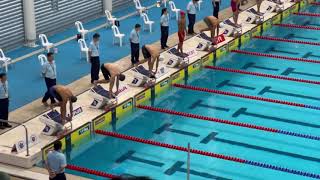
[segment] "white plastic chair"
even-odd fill
[[[44,34],[40,34],[39,37],[40,40],[42,45],[47,51],[48,52],[50,52],[50,48],[52,48],[54,46],[52,42],[51,44],[48,40],[46,35]]]
[[[42,67],[46,62],[47,64],[47,58],[44,54],[40,54],[38,57],[39,62]]]
[[[114,17],[113,17],[110,11],[109,10],[105,10],[105,14],[107,18],[108,24],[113,25],[114,25],[116,20],[118,19]]]
[[[165,6],[163,7],[167,7],[167,1],[169,0],[161,0],[161,3]]]
[[[176,17],[177,22],[179,18],[179,13],[181,10],[176,8],[175,3],[173,1],[169,1],[169,4],[171,11],[175,13],[176,15],[175,14]]]
[[[201,9],[201,5],[203,2],[203,0],[199,0],[198,2],[198,6],[199,12]]]
[[[150,21],[147,14],[146,13],[142,13],[142,17],[144,22],[144,31],[146,29],[145,26],[148,25],[149,27],[150,32],[152,32],[152,27],[154,23],[154,21]]]
[[[115,44],[115,38],[118,38],[119,40],[119,44],[121,48],[122,46],[123,38],[125,35],[126,34],[121,34],[117,26],[113,25],[112,28],[114,37],[113,35],[113,44]]]
[[[75,25],[77,29],[78,33],[80,33],[83,39],[85,39],[85,35],[90,31],[84,29],[82,22],[78,21],[77,22],[76,20]]]
[[[80,48],[80,59],[81,59],[84,57],[81,55],[85,54],[87,62],[89,62],[89,48],[88,48],[86,43],[84,39],[79,39],[78,41]]]
[[[2,49],[0,49],[0,61],[1,63],[5,68],[6,73],[8,70],[8,66],[11,62],[11,58],[6,57]]]
[[[145,11],[146,11],[146,7],[144,7],[141,5],[140,0],[133,0],[133,1],[135,5],[136,10],[138,11],[140,15]]]

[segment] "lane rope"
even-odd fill
[[[248,55],[255,56],[266,57],[279,59],[293,61],[304,62],[320,64],[320,60],[308,59],[303,58],[299,58],[284,56],[277,55],[264,53],[255,52],[240,50],[233,50],[230,52],[236,53]]]
[[[292,24],[274,24],[272,25],[277,26],[291,28],[305,29],[314,30],[320,30],[320,27],[311,26],[307,26]]]
[[[316,13],[302,12],[297,12],[293,13],[294,15],[301,16],[307,16],[316,17],[320,17],[320,14]]]
[[[320,175],[318,174],[311,173],[298,170],[295,170],[282,167],[264,163],[248,160],[243,159],[235,157],[229,156],[224,155],[211,152],[204,151],[195,149],[190,149],[191,153],[219,159],[245,164],[258,167],[274,170],[288,173],[317,179],[320,179]],[[171,149],[179,151],[188,152],[188,148],[180,146],[164,143],[159,142],[140,138],[126,135],[113,132],[111,132],[100,130],[95,130],[96,133],[101,135],[108,136],[121,139],[140,143],[145,144]]]
[[[192,90],[216,94],[224,95],[228,96],[237,97],[245,99],[249,99],[259,101],[269,102],[272,103],[286,105],[290,106],[299,107],[317,110],[320,110],[320,107],[316,106],[303,104],[299,103],[291,102],[280,100],[273,99],[260,97],[256,96],[247,95],[230,92],[217,90],[199,87],[187,85],[179,84],[173,84],[174,88],[175,87]]]
[[[85,173],[94,175],[98,176],[112,179],[113,178],[119,178],[120,176],[115,175],[99,171],[90,169],[88,168],[86,168],[74,165],[69,164],[65,167],[68,169],[76,171]]]
[[[311,45],[320,46],[320,43],[318,42],[310,42],[306,41],[294,40],[287,39],[274,37],[266,36],[254,36],[253,38],[265,40],[276,41],[282,42],[286,42],[300,44],[304,44]]]
[[[320,6],[320,2],[310,2],[311,5],[315,5]]]
[[[311,84],[315,84],[319,85],[320,83],[320,81],[304,80],[306,79],[293,78],[282,76],[273,75],[269,74],[260,73],[247,71],[235,69],[221,67],[213,66],[205,66],[205,68],[215,70],[227,72],[242,74],[257,76],[262,77],[277,79],[292,81],[306,83]]]
[[[254,129],[262,131],[275,133],[298,137],[308,139],[320,141],[320,136],[316,136],[304,134],[288,131],[271,128],[260,126],[250,124],[246,123],[237,122],[226,120],[210,117],[204,116],[188,113],[171,110],[167,109],[159,108],[148,106],[138,105],[137,108],[138,108],[155,112],[158,112],[173,115],[191,118],[196,119],[213,122],[224,124],[252,129]]]

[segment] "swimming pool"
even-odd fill
[[[130,116],[118,122],[105,130],[115,130],[119,133],[185,147],[190,143],[191,148],[240,158],[244,159],[312,173],[319,174],[320,154],[319,141],[310,139],[252,129],[179,116],[145,110],[139,110]],[[259,101],[209,93],[173,87],[165,96],[158,98],[152,103],[155,107],[238,122],[316,136],[320,136],[318,118],[319,112],[318,110]],[[122,174],[143,175],[149,176],[155,179],[186,179],[186,167],[187,153],[115,138],[96,135],[82,145],[68,153],[69,163],[93,169],[118,175]],[[187,85],[236,93],[311,105],[320,107],[320,96],[318,92],[319,85],[268,78],[205,69],[186,81]],[[289,173],[276,171],[269,169],[199,155],[191,154],[190,173],[192,179],[288,179],[292,180],[309,178]],[[229,53],[228,55],[218,60],[216,66],[249,71],[318,81],[320,76],[317,64],[311,63],[246,55],[235,53]],[[320,60],[320,54],[317,46],[254,39],[241,48],[245,51],[267,53],[290,57],[295,57]],[[316,31],[278,27],[274,27],[262,35],[304,41],[315,42],[319,41],[320,32]],[[283,23],[288,23],[304,25],[318,23],[313,18],[292,16]],[[68,172],[95,179],[100,179],[97,177],[72,171]],[[318,8],[312,7],[305,11],[320,12]]]

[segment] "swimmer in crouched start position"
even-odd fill
[[[156,74],[158,70],[159,64],[160,53],[155,46],[151,45],[144,45],[142,48],[142,52],[145,59],[148,63],[148,67],[150,74],[150,78],[155,78],[155,74]],[[154,73],[153,71],[154,65],[156,62],[156,69]]]
[[[201,32],[201,33],[205,31],[210,31],[212,44],[215,45],[217,44],[217,39],[215,35],[216,30],[217,32],[217,37],[219,34],[219,19],[213,16],[208,16],[204,18],[204,21],[207,26],[207,27],[199,31]]]
[[[119,86],[120,82],[118,81],[124,81],[125,79],[125,75],[123,75],[117,65],[113,63],[106,63],[101,65],[101,71],[104,77],[104,79],[102,80],[98,80],[94,81],[94,85],[96,86],[97,84],[108,83],[110,82],[109,87],[109,99],[114,98],[120,93],[119,90]],[[115,83],[116,85],[116,91],[117,92],[113,93],[113,88]]]
[[[67,121],[72,121],[73,113],[73,102],[74,104],[77,100],[77,97],[73,95],[73,94],[70,89],[65,86],[60,85],[56,85],[52,87],[49,89],[51,96],[55,98],[55,99],[59,101],[55,103],[50,105],[52,110],[55,107],[59,106],[60,108],[61,118],[63,126]],[[69,101],[70,115],[69,117],[66,116],[67,104]]]

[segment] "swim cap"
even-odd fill
[[[182,16],[186,14],[185,13],[184,11],[180,11],[180,15]]]

